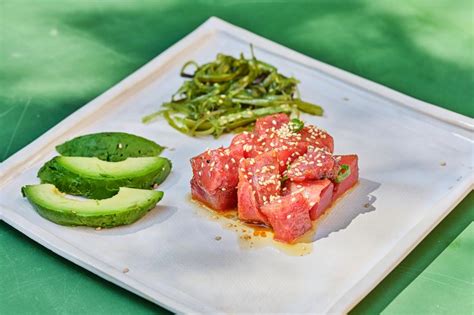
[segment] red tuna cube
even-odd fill
[[[248,180],[244,179],[239,182],[237,197],[238,199],[238,215],[241,220],[251,223],[261,223],[268,224],[267,218],[260,212],[260,208],[257,202],[255,190]]]
[[[276,154],[272,152],[260,155],[255,158],[249,158],[242,161],[240,165],[239,172],[238,207],[239,218],[246,221],[258,222],[262,222],[266,223],[265,216],[260,214],[259,207],[269,202],[280,195],[281,181]]]
[[[301,135],[297,132],[291,130],[288,124],[289,120],[287,116],[283,114],[269,116],[258,120],[256,126],[256,137],[254,140],[254,150],[250,151],[250,156],[255,157],[265,152],[276,151],[280,167],[280,172],[284,171],[289,163],[307,151],[308,143],[301,141]]]
[[[289,124],[289,117],[285,114],[276,114],[267,116],[257,119],[254,130],[255,136],[258,137],[269,135],[277,130],[284,125]]]
[[[316,204],[314,205],[310,211],[310,216],[312,220],[317,220],[320,216],[324,214],[329,207],[331,206],[333,193],[334,185],[331,181],[328,186],[321,192],[320,201]]]
[[[191,191],[193,199],[194,199],[215,210],[221,210],[219,211],[234,209],[237,207],[237,192],[236,188],[231,189],[223,191],[219,189],[211,192],[206,191],[202,187],[198,185],[194,179],[191,182]]]
[[[306,126],[300,131],[302,140],[306,142],[310,145],[315,147],[324,148],[331,153],[334,152],[334,141],[332,136],[324,130],[312,125],[308,125],[310,126]]]
[[[254,141],[255,135],[252,133],[247,132],[243,132],[243,133],[236,135],[232,140],[230,147],[229,147],[233,155],[237,156],[241,158],[247,158],[251,156],[250,152],[255,149],[254,148]]]
[[[311,180],[327,178],[333,178],[339,170],[338,164],[332,154],[324,149],[319,148],[309,147],[307,153],[297,158],[288,168],[286,174],[289,180],[296,182],[302,182],[307,180]]]
[[[288,243],[292,243],[306,232],[311,229],[312,224],[309,213],[311,207],[302,193],[296,193],[283,196],[269,203],[262,206],[261,210],[267,217],[274,231],[274,238],[277,240]]]
[[[208,150],[201,154],[191,159],[191,164],[193,172],[193,177],[191,182],[192,190],[192,197],[217,210],[223,210],[236,208],[237,194],[236,190],[238,182],[238,169],[239,157],[231,153],[230,149],[219,148],[214,150]]]
[[[338,183],[334,183],[334,189],[332,199],[335,200],[344,194],[348,190],[354,186],[358,181],[359,176],[358,161],[358,155],[344,155],[342,156],[338,156],[335,158],[340,160],[337,162],[341,165],[345,164],[349,166],[350,170],[350,175],[343,180],[342,182]]]
[[[324,213],[324,212],[330,205],[332,201],[333,185],[331,181],[327,179],[321,180],[312,180],[299,183],[291,182],[288,181],[286,185],[287,190],[287,194],[301,192],[308,202],[311,207],[311,209],[309,213],[311,220],[315,220]]]
[[[287,169],[287,165],[306,152],[307,148],[307,144],[300,142],[291,142],[291,144],[286,140],[281,139],[277,138],[272,139],[268,138],[268,142],[264,142],[259,145],[255,145],[254,150],[248,154],[252,157],[257,157],[264,153],[271,152],[275,152],[277,157],[279,168],[280,173]]]

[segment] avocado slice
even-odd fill
[[[111,197],[117,193],[120,187],[124,187],[146,189],[150,189],[155,185],[162,183],[171,171],[171,161],[162,157],[151,157],[129,158],[123,161],[117,162],[107,162],[94,157],[76,157],[58,156],[47,162],[39,171],[38,175],[42,183],[48,183],[53,184],[61,191],[69,194],[82,196],[95,199],[102,199]]]
[[[121,187],[116,195],[108,199],[98,200],[87,199],[83,200],[71,199],[61,192],[52,184],[41,184],[37,185],[27,185],[21,188],[23,196],[27,198],[41,216],[51,221],[61,225],[80,225],[94,227],[113,227],[133,223],[143,216],[157,204],[163,198],[163,192],[159,191],[137,189]]]
[[[141,157],[156,156],[160,155],[164,148],[158,144],[145,138],[131,134],[120,132],[103,132],[76,137],[56,147],[57,152],[64,156],[97,157],[102,160],[115,162],[124,160],[130,157]]]

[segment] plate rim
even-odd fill
[[[469,130],[474,130],[474,119],[425,102],[304,55],[216,17],[210,18],[176,43],[109,89],[74,112],[22,149],[0,164],[0,189],[8,183],[16,173],[29,167],[38,160],[32,157],[38,152],[57,143],[59,138],[64,137],[69,126],[81,123],[107,104],[115,101],[151,76],[156,71],[163,67],[177,56],[198,43],[200,38],[214,35],[219,32],[224,32],[239,39],[254,43],[256,47],[264,47],[279,56],[324,73],[358,88],[388,99],[393,102],[454,126]],[[176,299],[163,294],[161,290],[151,289],[101,261],[88,255],[59,237],[25,219],[0,203],[0,219],[38,243],[98,276],[159,305],[175,312],[219,312],[215,309],[205,307],[201,304],[191,302],[194,306],[189,306]],[[364,277],[354,286],[341,294],[338,300],[325,312],[336,313],[346,313],[361,300],[413,250],[425,237],[473,188],[474,174],[470,174],[441,200],[442,205],[437,207],[438,211],[434,211],[420,220],[387,255],[380,259],[372,268],[373,275]],[[82,253],[80,258],[77,253]]]

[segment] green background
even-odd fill
[[[468,116],[474,116],[474,33],[472,1],[179,1],[26,1],[0,0],[0,161],[4,160],[76,110],[170,46],[212,15],[216,16],[315,58],[420,99]],[[104,313],[125,314],[141,314],[166,312],[160,308],[85,271],[30,240],[0,221],[0,314]],[[474,297],[473,272],[474,232],[474,194],[471,193],[391,274],[354,309],[353,313],[435,313],[472,314]]]

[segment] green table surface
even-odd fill
[[[82,106],[170,46],[203,22],[210,16],[214,15],[310,56],[420,99],[468,116],[474,116],[474,31],[472,1],[271,1],[77,1],[24,1],[0,0],[0,161],[4,160]],[[134,314],[163,313],[167,311],[103,280],[56,255],[0,221],[0,314],[53,314],[57,313],[106,314]],[[416,248],[407,258],[376,287],[352,312],[362,314],[383,312],[388,314],[431,313],[472,314],[474,297],[473,242],[474,194],[470,193]]]

